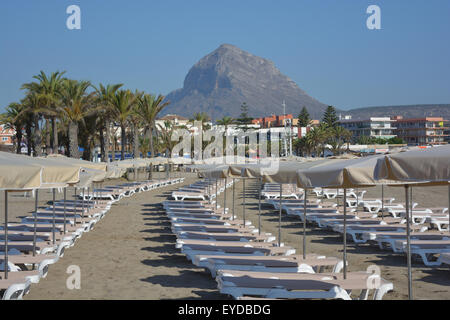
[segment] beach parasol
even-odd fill
[[[377,166],[375,172],[376,179],[387,179],[396,181],[404,186],[406,198],[406,208],[407,222],[409,222],[410,208],[409,204],[410,200],[408,190],[411,185],[421,185],[425,186],[442,185],[448,185],[448,200],[450,209],[450,145],[442,146],[387,155],[378,160]],[[411,260],[409,226],[407,232],[408,293],[411,300],[412,298],[412,283]],[[449,222],[449,231],[450,229],[450,220]]]

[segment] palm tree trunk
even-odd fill
[[[22,137],[23,136],[22,133],[22,129],[20,128],[16,128],[16,132],[17,146],[16,153],[19,154],[21,153],[21,149]]]
[[[52,122],[53,140],[53,144],[52,149],[54,154],[58,154],[59,145],[58,136],[58,130],[56,121],[56,117],[52,117]]]
[[[105,162],[104,161],[105,153],[105,141],[104,132],[104,128],[100,128],[99,136],[100,144],[101,161]]]
[[[110,138],[111,134],[110,125],[109,121],[106,121],[105,125],[106,129],[105,138],[105,150],[104,155],[105,159],[103,161],[107,162],[111,161],[109,159],[110,141]]]
[[[126,140],[126,136],[125,127],[122,123],[121,125],[121,160],[125,160],[125,154]]]
[[[31,156],[32,148],[32,136],[31,123],[28,122],[28,119],[27,122],[25,126],[26,135],[27,141],[27,155],[30,156]]]
[[[71,121],[69,124],[68,132],[69,142],[70,148],[69,146],[69,151],[70,157],[79,159],[78,144],[78,124],[75,122]]]
[[[149,132],[149,140],[150,146],[151,158],[154,158],[155,157],[154,152],[153,134],[153,129],[154,128],[150,127]]]
[[[139,133],[138,126],[135,124],[133,124],[133,150],[134,158],[140,158],[139,143]]]
[[[35,156],[39,157],[42,156],[42,144],[41,131],[39,125],[39,117],[40,116],[36,115],[34,117],[34,131],[33,140]]]
[[[45,145],[46,143],[46,147],[45,149],[47,154],[49,154],[50,149],[51,145],[50,129],[49,126],[49,119],[47,118],[45,118],[45,126],[46,136],[46,140]]]

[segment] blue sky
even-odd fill
[[[94,83],[123,83],[129,88],[164,94],[181,87],[185,76],[192,65],[223,43],[233,44],[256,55],[272,60],[278,68],[312,96],[323,102],[344,109],[367,106],[432,103],[450,103],[450,0],[370,0],[244,0],[191,0],[187,1],[169,0],[1,0],[0,8],[0,108],[23,97],[20,86],[40,71],[66,70],[69,77],[90,80]],[[66,25],[66,8],[73,4],[81,6],[82,30],[67,30]],[[381,30],[368,30],[366,26],[366,9],[371,3],[381,7]]]

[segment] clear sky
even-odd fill
[[[344,109],[367,106],[437,103],[450,103],[450,0],[444,0],[241,0],[67,0],[0,0],[0,108],[23,97],[20,86],[41,70],[48,72],[65,69],[69,78],[90,80],[94,83],[123,83],[129,88],[164,94],[181,87],[185,76],[192,65],[223,43],[230,43],[254,54],[272,60],[278,68],[312,96],[323,102]],[[81,7],[81,30],[68,30],[66,26],[66,8],[73,3]],[[381,30],[370,30],[366,27],[367,7],[374,4],[381,8]]]

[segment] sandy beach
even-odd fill
[[[229,298],[218,292],[215,280],[202,269],[192,265],[174,246],[176,238],[170,231],[170,224],[159,204],[169,196],[171,191],[180,188],[180,184],[143,193],[124,199],[114,205],[104,219],[97,223],[92,231],[83,235],[73,248],[68,249],[64,257],[50,267],[48,276],[38,284],[32,285],[30,292],[24,299],[225,299]],[[383,299],[407,299],[406,259],[404,255],[396,255],[388,251],[383,251],[368,245],[356,245],[350,242],[348,248],[349,271],[365,271],[369,265],[376,264],[381,270],[382,277],[394,283],[394,292],[385,295]],[[413,291],[415,299],[450,299],[450,282],[448,267],[432,268],[413,261]],[[307,252],[342,258],[342,238],[337,234],[307,227]],[[413,188],[413,199],[421,207],[447,207],[448,191],[447,187]],[[298,254],[302,254],[302,226],[299,220],[282,215],[282,242],[297,249]],[[34,199],[12,194],[10,198],[10,221],[18,221],[18,217],[34,209]],[[246,218],[258,226],[257,180],[248,180],[246,202]],[[278,213],[262,201],[262,230],[278,236]],[[81,289],[69,290],[66,286],[68,275],[65,270],[72,265],[80,266],[81,273]],[[242,180],[236,186],[236,215],[242,218]],[[404,201],[404,192],[402,188],[385,188],[385,196],[394,197],[399,202]],[[44,205],[51,197],[51,192],[40,191],[40,205]],[[378,188],[368,189],[367,197],[381,197],[381,190]],[[197,179],[195,174],[188,174],[184,184],[190,184]],[[230,188],[227,192],[227,207],[232,208],[232,192]],[[217,198],[223,207],[223,193]],[[119,181],[110,181],[109,184],[117,184]],[[61,198],[63,194],[57,194],[57,198]]]

